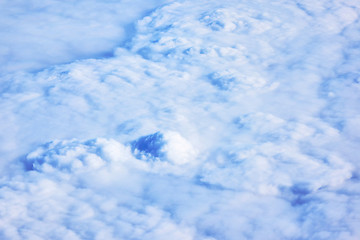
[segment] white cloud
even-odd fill
[[[100,58],[112,55],[113,48],[125,41],[134,34],[132,23],[141,18],[148,11],[167,2],[162,0],[138,1],[98,1],[94,0],[86,1],[73,1],[67,0],[63,1],[51,0],[40,1],[36,0],[24,1],[12,1],[6,0],[0,2],[0,33],[1,37],[0,44],[0,69],[3,75],[4,73],[22,70],[38,70],[56,64],[92,57]]]
[[[53,16],[56,28],[50,30],[47,24],[42,31],[28,28],[28,32],[42,38],[48,47],[53,46],[53,54],[64,54],[67,59],[57,56],[54,62],[48,60],[49,55],[33,55],[39,51],[37,43],[27,42],[28,54],[21,46],[4,67],[6,73],[1,78],[0,152],[2,177],[0,181],[0,238],[15,239],[130,239],[351,239],[360,237],[357,227],[360,212],[358,200],[359,178],[357,122],[359,118],[358,97],[359,84],[357,38],[359,31],[356,27],[359,7],[345,1],[312,3],[291,1],[266,2],[260,0],[252,2],[227,1],[221,2],[211,1],[178,1],[157,9],[136,23],[136,31],[127,36],[119,34],[146,10],[164,2],[152,1],[144,6],[129,2],[94,1],[77,3],[48,1],[44,2],[4,2],[6,24],[22,13],[20,20],[29,19],[29,23],[21,24],[3,40],[1,55],[18,44],[14,38],[34,21]],[[62,23],[72,31],[63,38],[66,46],[75,44],[74,49],[84,53],[64,53],[58,37]],[[134,38],[116,49],[112,58],[78,60],[112,49],[130,36]],[[75,60],[68,64],[52,66],[36,73],[19,71]],[[55,32],[56,43],[51,44],[43,37]],[[83,26],[88,20],[96,25],[94,31]],[[88,34],[92,39],[82,45],[78,41]],[[126,6],[135,8],[119,16]],[[27,56],[33,61],[26,66]]]

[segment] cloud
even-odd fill
[[[0,237],[7,239],[119,239],[352,239],[360,236],[357,229],[359,214],[359,177],[357,123],[359,117],[357,68],[359,61],[356,45],[359,6],[342,0],[332,4],[326,1],[299,3],[295,1],[270,3],[264,1],[242,2],[229,0],[225,2],[207,1],[177,1],[158,8],[137,22],[129,40],[124,37],[97,33],[93,43],[100,45],[111,38],[127,42],[115,49],[112,57],[97,59],[81,59],[89,55],[71,55],[70,63],[49,67],[35,73],[21,71],[9,72],[1,78],[0,153],[2,161],[0,188]],[[122,23],[115,29],[122,30],[126,23],[114,13],[122,3],[93,1],[86,7],[103,9],[91,17],[82,3],[58,3],[53,6],[73,4],[86,19],[105,15]],[[25,9],[40,8],[66,14],[65,10],[53,8],[50,1],[45,3],[30,2]],[[141,5],[127,23],[132,23],[146,7]],[[14,60],[14,69],[29,69],[20,67],[23,60]],[[24,9],[25,5],[14,4],[12,10]],[[27,16],[39,19],[40,10]],[[76,33],[69,35],[76,42]],[[107,25],[100,20],[99,27]],[[88,52],[92,57],[98,53]]]
[[[111,56],[113,48],[125,41],[133,34],[132,23],[143,16],[146,12],[166,2],[161,0],[141,1],[98,1],[94,0],[88,1],[62,1],[50,0],[42,1],[32,0],[30,1],[1,1],[0,6],[0,31],[1,37],[0,60],[2,76],[9,72],[23,70],[36,71],[52,65],[92,57],[99,58]]]

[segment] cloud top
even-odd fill
[[[77,60],[68,64],[52,66],[36,73],[15,71],[1,78],[0,150],[2,161],[0,188],[0,238],[9,239],[123,239],[349,239],[359,238],[358,221],[360,215],[358,146],[359,88],[357,39],[359,31],[357,27],[360,6],[346,0],[309,2],[286,1],[268,2],[260,0],[250,2],[228,1],[211,1],[175,1],[153,11],[137,22],[131,39],[115,50],[112,57]],[[91,1],[86,5],[65,1],[63,6],[74,5],[86,20],[105,15],[112,21],[117,19],[118,6],[131,6],[131,2]],[[31,17],[58,11],[49,3],[31,2],[20,7],[35,10]],[[106,30],[103,36],[95,35],[102,40],[93,44],[115,38],[122,42],[122,37]],[[17,14],[18,3],[8,3]],[[146,6],[133,10],[136,15]],[[100,11],[90,16],[97,7]]]

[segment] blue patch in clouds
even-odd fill
[[[159,132],[156,132],[156,133],[141,137],[135,141],[131,142],[131,148],[132,152],[137,159],[151,159],[151,160],[163,158],[165,154],[162,150],[163,147],[165,143],[163,136],[163,134]]]

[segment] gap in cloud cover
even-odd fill
[[[169,0],[131,1],[127,0],[113,1],[84,0],[76,1],[66,0],[62,1],[52,0],[37,1],[39,0],[19,1],[4,0],[0,2],[0,75],[4,75],[9,72],[24,71],[36,71],[57,64],[88,58],[100,58],[113,56],[113,49],[121,45],[134,34],[133,24],[153,9],[163,4]]]

